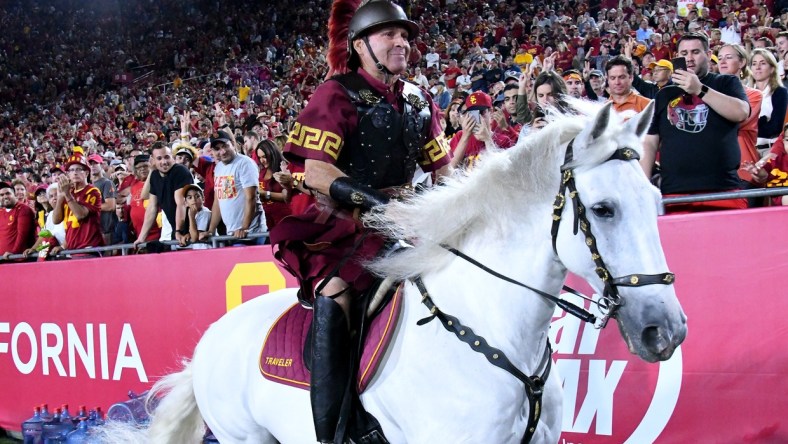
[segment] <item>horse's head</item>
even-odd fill
[[[556,252],[563,264],[571,271],[587,280],[606,302],[613,305],[611,313],[616,320],[631,352],[650,362],[668,359],[686,336],[686,317],[678,301],[660,242],[657,221],[660,192],[649,183],[637,160],[642,149],[641,138],[650,124],[653,111],[653,102],[644,111],[623,123],[609,105],[604,106],[568,146],[567,162],[564,166],[560,195],[556,202],[555,241]]]

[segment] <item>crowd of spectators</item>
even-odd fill
[[[221,132],[231,139],[228,148],[251,158],[259,173],[258,199],[265,211],[260,224],[269,226],[292,211],[287,193],[273,177],[288,172],[279,152],[294,119],[325,76],[326,30],[331,1],[284,2],[198,1],[61,2],[43,1],[9,1],[0,12],[4,32],[0,38],[0,179],[13,187],[15,198],[2,201],[27,203],[36,212],[36,230],[54,235],[49,215],[57,201],[58,176],[69,175],[65,167],[77,146],[82,148],[89,179],[102,190],[101,225],[105,244],[173,238],[188,244],[215,232],[228,233],[222,221],[202,214],[214,208],[214,171],[223,158],[210,141]],[[696,4],[637,0],[564,0],[550,1],[414,0],[404,5],[423,30],[411,43],[411,80],[429,90],[445,114],[446,133],[455,152],[454,165],[468,165],[489,144],[505,147],[544,124],[547,108],[569,109],[564,97],[613,102],[619,111],[638,111],[665,86],[671,85],[678,40],[692,31],[709,37],[711,71],[735,74],[746,88],[751,111],[759,117],[740,124],[743,187],[786,186],[787,161],[782,142],[788,95],[782,84],[788,62],[788,3],[779,0],[707,1]],[[197,187],[179,187],[172,201],[192,211],[146,221],[151,174],[167,175],[151,154],[155,143],[166,146],[175,163],[185,166]],[[465,106],[471,93],[486,93],[490,106]],[[190,233],[189,220],[206,226]],[[486,118],[473,120],[466,111],[477,111]],[[135,227],[135,219],[150,225]],[[477,130],[486,124],[490,134]]]

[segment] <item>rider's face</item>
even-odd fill
[[[369,42],[371,48],[379,62],[395,74],[400,74],[406,71],[408,58],[410,53],[410,45],[408,41],[408,32],[405,28],[398,26],[386,26],[375,31],[367,35]],[[367,46],[361,38],[354,41],[354,47],[360,56],[362,62],[362,66],[370,68],[376,72],[375,63],[369,53]]]

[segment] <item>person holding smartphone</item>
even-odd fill
[[[738,125],[749,116],[750,106],[741,83],[736,76],[710,73],[710,59],[711,53],[707,35],[700,33],[687,33],[680,38],[677,46],[678,56],[686,59],[687,70],[679,69],[675,60],[672,80],[675,85],[662,88],[656,96],[656,111],[644,142],[641,164],[647,176],[651,177],[657,153],[660,152],[661,178],[661,188],[663,195],[681,195],[719,191],[739,190],[740,184],[737,173],[741,157],[738,142]],[[746,199],[727,200],[669,206],[665,210],[669,212],[686,212],[733,208],[746,208]]]
[[[461,130],[456,133],[449,142],[452,155],[451,167],[461,166],[470,167],[481,152],[489,146],[494,147],[491,130],[491,117],[492,101],[490,95],[478,90],[467,97],[465,103],[465,111],[460,117]]]
[[[497,147],[492,129],[492,101],[489,95],[481,91],[476,91],[468,96],[465,101],[465,112],[460,116],[461,130],[455,134],[449,142],[450,149],[452,153],[451,166],[471,169],[481,153],[488,149],[496,149]]]

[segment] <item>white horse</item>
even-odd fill
[[[410,240],[416,246],[370,264],[380,274],[406,280],[420,276],[439,309],[456,317],[504,353],[526,376],[539,373],[555,304],[535,293],[500,279],[446,250],[441,244],[458,249],[488,267],[549,294],[558,295],[569,270],[583,278],[601,295],[605,287],[584,236],[573,232],[573,206],[564,204],[554,252],[551,235],[552,214],[568,143],[572,141],[572,158],[566,169],[573,172],[576,189],[607,270],[614,276],[669,275],[656,224],[660,195],[648,181],[637,162],[610,157],[624,148],[640,151],[640,140],[651,119],[654,106],[625,122],[607,105],[590,116],[560,116],[544,129],[509,150],[489,152],[471,173],[453,178],[443,185],[404,202],[394,202],[369,217],[368,222],[395,238]],[[435,320],[419,327],[415,322],[430,315],[415,284],[405,284],[400,322],[378,374],[361,397],[364,407],[378,419],[388,439],[394,443],[517,443],[523,438],[530,413],[522,382],[475,352]],[[263,379],[258,366],[262,340],[275,319],[297,300],[294,288],[252,299],[223,316],[206,331],[183,370],[159,380],[154,389],[167,392],[153,415],[148,442],[160,443],[198,442],[203,432],[203,419],[221,443],[306,443],[315,441],[308,392]],[[686,335],[686,319],[670,283],[619,288],[621,305],[613,316],[631,352],[650,362],[668,359]],[[543,410],[532,442],[557,442],[561,429],[561,387],[554,367],[544,387]]]

